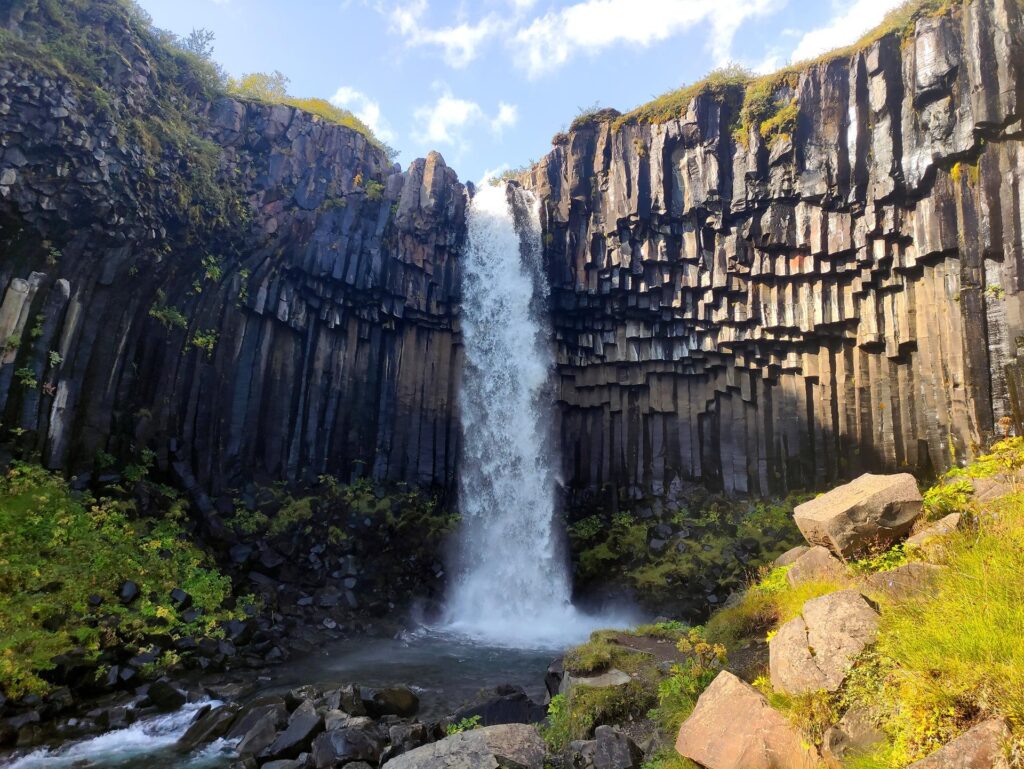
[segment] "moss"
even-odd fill
[[[743,89],[752,77],[751,73],[743,67],[731,66],[715,70],[700,81],[684,87],[670,91],[643,105],[616,118],[612,126],[617,130],[625,125],[650,123],[659,124],[679,117],[684,114],[693,100],[699,96],[707,94],[720,103],[729,103],[738,106],[742,99]]]

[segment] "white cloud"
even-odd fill
[[[445,84],[441,83],[435,86],[440,92],[434,103],[418,107],[413,113],[417,126],[413,131],[413,137],[421,142],[434,145],[460,145],[465,143],[465,133],[470,127],[486,123],[494,135],[500,135],[504,128],[514,125],[518,118],[518,108],[502,101],[493,117],[489,117],[478,103],[456,97]]]
[[[331,104],[350,110],[373,131],[376,136],[384,142],[392,142],[396,137],[388,122],[383,117],[379,103],[369,97],[363,93],[349,86],[341,86],[330,99]]]
[[[844,4],[843,9],[836,13],[826,25],[809,31],[803,34],[793,51],[791,61],[798,61],[813,58],[827,51],[844,46],[856,41],[862,34],[878,24],[888,11],[902,4],[903,0],[855,0],[850,4]]]
[[[498,165],[498,167],[486,169],[476,184],[481,187],[488,183],[492,179],[498,177],[506,171],[511,170],[511,165],[506,162]]]
[[[627,44],[645,46],[661,41],[702,23],[711,24],[709,43],[716,65],[730,61],[732,39],[739,26],[750,17],[768,12],[776,5],[777,0],[648,0],[641,3],[634,0],[585,0],[557,11],[552,11],[534,19],[529,25],[518,30],[511,42],[519,63],[531,77],[536,77],[563,64],[578,52],[596,52],[615,44]]]
[[[457,25],[437,28],[430,28],[424,24],[423,17],[427,9],[427,0],[412,0],[392,8],[390,15],[393,28],[399,32],[410,46],[437,46],[443,49],[443,55],[446,63],[455,68],[463,68],[475,59],[482,44],[500,29],[501,24],[497,18],[490,15],[474,23],[463,22]]]
[[[491,121],[491,128],[493,132],[500,135],[505,128],[513,127],[518,121],[518,109],[516,105],[500,102],[497,114]]]

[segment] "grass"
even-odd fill
[[[146,635],[155,631],[172,635],[217,634],[219,621],[242,615],[222,608],[231,591],[230,580],[218,572],[204,552],[189,541],[181,526],[184,505],[165,490],[166,511],[163,519],[138,518],[131,501],[124,499],[98,499],[72,491],[64,480],[36,465],[17,463],[0,480],[0,686],[8,697],[45,693],[51,686],[46,674],[54,667],[53,657],[82,649],[87,659],[96,660],[103,650],[128,645],[144,645]],[[171,589],[182,587],[192,598],[200,616],[188,624],[168,600]],[[126,579],[138,583],[141,596],[129,607],[122,606],[116,593]],[[97,607],[89,596],[102,600]]]
[[[722,644],[727,648],[734,648],[745,640],[763,635],[798,615],[806,601],[844,588],[839,582],[824,580],[811,580],[791,588],[786,578],[789,567],[775,567],[763,571],[760,580],[749,587],[734,605],[722,608],[712,615],[707,625],[707,636],[713,642]]]

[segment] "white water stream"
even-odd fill
[[[449,627],[454,631],[486,642],[521,647],[557,647],[582,640],[600,621],[578,613],[572,606],[567,559],[556,531],[556,456],[551,447],[553,351],[543,319],[548,291],[542,261],[539,203],[532,194],[512,186],[483,184],[473,197],[468,210],[468,242],[463,267],[461,326],[466,360],[460,394],[462,445],[459,479],[459,505],[462,518],[458,570],[448,601]]]

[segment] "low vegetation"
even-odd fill
[[[247,73],[237,79],[229,77],[226,82],[227,91],[236,96],[272,104],[284,104],[317,116],[331,123],[347,127],[363,135],[371,144],[387,154],[390,159],[396,158],[398,153],[379,139],[368,125],[358,118],[354,113],[320,98],[297,98],[288,93],[289,79],[279,71],[271,73]]]
[[[105,671],[98,661],[105,650],[150,647],[145,638],[157,631],[175,637],[187,635],[217,635],[220,621],[243,616],[230,599],[231,583],[184,532],[185,504],[169,489],[153,486],[162,507],[162,517],[140,517],[127,493],[97,499],[85,492],[74,492],[62,478],[36,465],[16,462],[0,480],[0,689],[9,697],[44,693],[53,686],[49,678],[59,655],[73,655],[84,664],[95,663],[98,677]],[[178,587],[190,595],[196,616],[182,614],[172,601],[169,593]],[[137,583],[139,596],[125,606],[117,591],[128,580]],[[178,660],[174,653],[166,653],[149,669],[152,674]]]

